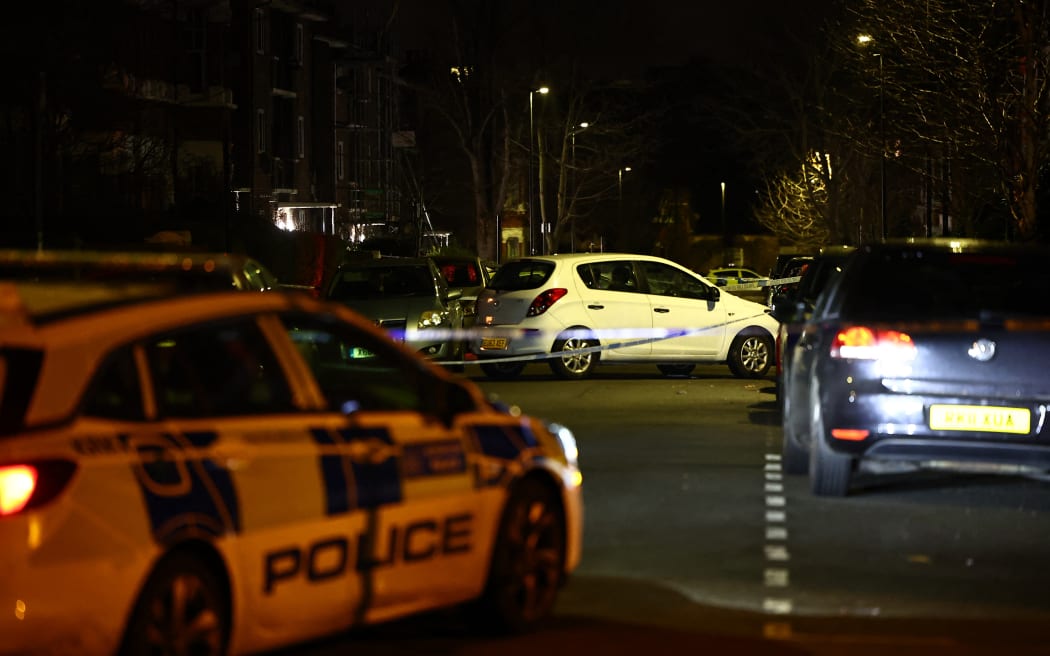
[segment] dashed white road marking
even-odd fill
[[[789,570],[782,568],[768,568],[764,570],[764,582],[767,587],[787,587],[789,582]]]
[[[766,453],[764,469],[765,517],[765,533],[764,556],[767,563],[777,563],[777,566],[768,566],[763,569],[763,582],[766,589],[773,594],[763,599],[763,610],[766,614],[779,616],[790,615],[793,611],[793,599],[789,596],[783,596],[790,588],[790,571],[786,564],[790,559],[790,554],[786,543],[788,535],[786,524],[787,514],[786,510],[787,502],[784,488],[780,454]],[[792,636],[792,628],[790,622],[778,621],[765,623],[763,630],[771,636],[786,640]]]
[[[783,541],[787,539],[788,535],[787,528],[782,526],[766,526],[765,536],[767,541]]]

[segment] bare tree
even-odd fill
[[[990,196],[999,196],[1008,205],[1016,238],[1029,239],[1037,235],[1037,191],[1040,167],[1046,160],[1050,142],[1046,78],[1050,58],[1050,27],[1046,0],[924,0],[860,0],[849,5],[846,22],[838,29],[840,52],[853,54],[853,63],[870,89],[882,97],[886,133],[876,146],[887,157],[920,162],[927,153],[950,159],[954,168],[965,168],[988,204]],[[996,172],[995,178],[982,185],[974,174],[983,167]],[[868,45],[864,50],[857,47],[856,37],[863,34]]]

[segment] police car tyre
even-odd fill
[[[483,362],[480,366],[484,374],[490,378],[498,380],[507,380],[515,378],[521,374],[525,367],[525,363],[521,362],[508,362],[504,363],[496,362]]]
[[[582,379],[587,377],[595,370],[600,358],[600,352],[571,353],[575,350],[581,350],[599,346],[599,341],[571,336],[556,340],[552,349],[552,354],[562,354],[558,357],[553,357],[550,361],[550,367],[555,375],[564,379]]]
[[[124,637],[121,654],[128,656],[147,654],[198,655],[203,656],[226,654],[230,635],[230,606],[225,589],[212,569],[199,559],[187,553],[176,552],[162,560],[149,578],[137,600]]]
[[[689,376],[694,370],[696,365],[690,364],[662,364],[657,366],[658,370],[665,376],[671,377],[674,376]]]
[[[488,581],[476,615],[480,628],[501,633],[521,633],[533,629],[551,613],[563,579],[562,572],[566,554],[565,520],[558,497],[551,487],[536,479],[526,478],[516,485],[504,510],[493,554]]]
[[[849,490],[853,458],[834,452],[826,443],[825,429],[819,399],[814,386],[812,405],[811,440],[809,470],[811,491],[817,496],[842,497],[846,496]]]
[[[728,364],[731,371],[735,376],[745,378],[760,378],[768,372],[772,362],[773,344],[769,336],[754,334],[748,335],[738,335],[733,341],[730,347],[728,357]]]

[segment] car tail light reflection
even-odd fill
[[[561,298],[566,295],[568,290],[564,288],[553,288],[544,291],[533,300],[528,309],[526,316],[536,316],[541,315],[547,311],[556,302]]]
[[[831,345],[831,357],[846,359],[909,361],[915,358],[916,348],[909,334],[889,329],[874,329],[862,326],[852,326],[838,331]]]
[[[61,460],[50,460],[29,463],[0,465],[0,517],[13,515],[29,508],[41,506],[54,498],[64,489],[71,479],[76,469],[72,462]]]

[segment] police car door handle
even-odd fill
[[[604,305],[600,304],[588,304],[587,307],[588,309],[599,310],[604,309]]]
[[[661,313],[669,313],[671,309],[667,308],[657,307],[658,308],[654,308],[654,312]]]

